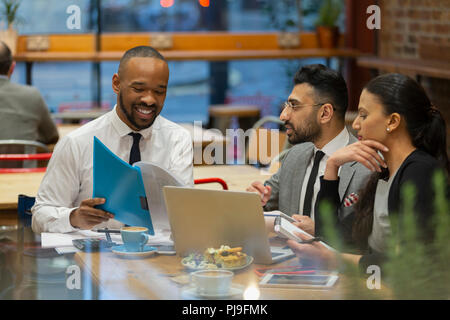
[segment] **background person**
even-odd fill
[[[13,83],[9,80],[15,69],[15,64],[9,48],[4,42],[0,41],[0,140],[6,140],[10,139],[38,141],[47,144],[52,144],[57,142],[59,137],[57,129],[50,115],[49,109],[38,90],[30,86],[25,86]]]

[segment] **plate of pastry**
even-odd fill
[[[246,268],[253,262],[253,258],[243,252],[241,247],[232,248],[223,244],[219,249],[211,248],[207,248],[204,253],[192,253],[182,259],[181,264],[188,269],[193,270],[216,269],[223,269],[232,271],[235,270],[240,270]]]

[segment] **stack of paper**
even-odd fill
[[[80,231],[68,233],[41,233],[41,244],[42,248],[57,248],[60,253],[74,252],[70,248],[74,248],[73,245],[72,240],[76,239],[97,238],[106,239],[106,235],[103,233],[99,233],[88,230],[80,230]],[[147,244],[152,245],[173,245],[173,241],[171,239],[171,235],[170,231],[166,230],[155,230],[155,235],[148,238],[150,238]],[[112,241],[118,244],[122,244],[121,234],[110,234]],[[68,248],[66,249],[60,249],[62,248]]]

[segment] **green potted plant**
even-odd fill
[[[14,25],[19,21],[18,17],[17,12],[20,5],[20,0],[0,0],[0,15],[3,26],[5,20],[7,26],[6,30],[0,30],[0,39],[8,45],[13,54],[15,54],[17,45],[17,32],[14,28]]]
[[[341,13],[343,5],[342,0],[323,0],[316,23],[316,27],[318,39],[319,46],[322,48],[336,48],[339,38],[339,29],[337,25],[337,21]]]

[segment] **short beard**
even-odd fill
[[[315,114],[310,117],[312,118],[307,121],[308,124],[304,127],[299,130],[294,130],[293,136],[292,134],[291,137],[288,137],[288,141],[293,145],[307,142],[311,142],[313,143],[319,139],[321,137],[322,133],[322,129],[319,124],[318,125],[315,121]],[[291,126],[293,129],[292,125]]]
[[[157,116],[157,114],[155,117],[152,122],[147,125],[142,126],[136,123],[136,122],[132,114],[133,110],[133,104],[130,112],[129,114],[124,106],[122,94],[123,93],[119,92],[119,98],[120,108],[125,115],[128,121],[138,130],[142,130],[148,128],[153,125],[154,122]]]

